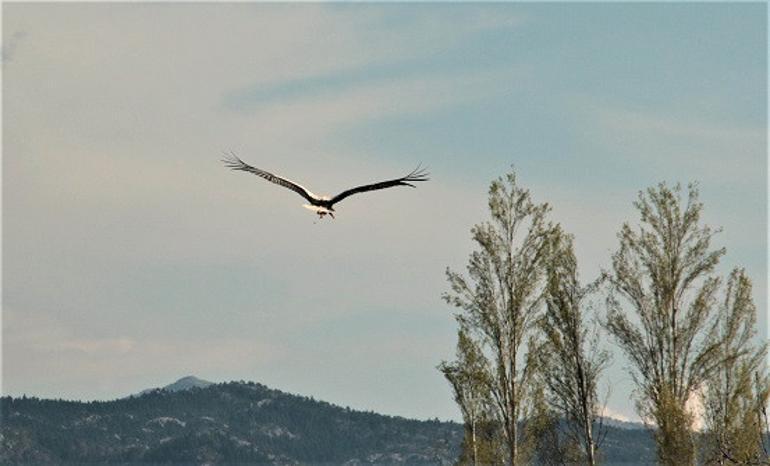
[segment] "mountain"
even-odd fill
[[[413,420],[351,410],[305,397],[287,394],[252,382],[232,382],[176,391],[156,390],[137,396],[105,402],[84,402],[4,397],[0,399],[0,464],[77,464],[81,463],[124,464],[299,464],[318,463],[355,465],[378,463],[401,464],[452,464],[458,455],[463,430],[461,425],[449,422]]]
[[[179,379],[175,382],[160,388],[152,388],[143,390],[137,395],[139,396],[157,390],[162,390],[170,392],[189,390],[193,388],[205,388],[215,383],[209,381],[203,380],[191,375]],[[131,396],[137,396],[136,394]]]
[[[86,402],[6,397],[0,398],[0,465],[36,464],[72,464],[93,463],[131,465],[148,464],[270,464],[284,465],[305,464],[421,464],[452,465],[459,456],[463,432],[462,424],[435,420],[421,421],[351,410],[311,398],[284,393],[253,382],[208,383],[187,377],[168,386],[139,395],[107,402]],[[608,427],[602,450],[606,464],[654,464],[654,445],[649,431]]]
[[[629,421],[613,418],[613,417],[606,416],[602,418],[603,424],[607,426],[622,429],[628,429],[632,430],[643,429],[648,429],[643,423],[639,422]]]

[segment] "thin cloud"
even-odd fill
[[[59,349],[63,351],[72,350],[78,351],[83,353],[116,354],[125,354],[129,352],[134,348],[136,344],[135,340],[124,337],[109,339],[98,338],[90,339],[72,339],[64,341]]]
[[[20,43],[22,42],[27,35],[27,32],[22,30],[16,30],[3,39],[2,51],[0,53],[0,60],[4,65],[12,61],[16,53]]]
[[[525,73],[517,68],[502,68],[495,70],[483,70],[446,75],[414,77],[403,79],[396,78],[371,82],[337,91],[326,91],[311,95],[253,106],[253,110],[243,115],[243,119],[251,123],[258,137],[286,140],[299,138],[313,141],[352,125],[389,117],[401,117],[439,111],[450,107],[503,95],[514,93],[512,84],[525,79]]]
[[[151,387],[149,380],[167,380],[176,374],[193,373],[204,375],[210,374],[222,379],[246,372],[250,368],[264,366],[279,361],[285,351],[262,341],[241,338],[215,337],[192,339],[179,336],[150,337],[139,335],[110,338],[83,335],[84,331],[65,318],[52,316],[46,311],[40,311],[3,308],[3,393],[14,395],[28,393],[32,386],[37,388],[32,394],[39,396],[85,399],[106,399],[124,392],[129,385],[138,389]],[[120,367],[120,374],[113,373],[116,366]],[[83,386],[80,381],[90,381],[89,386]]]
[[[590,131],[591,138],[616,152],[618,157],[623,157],[631,164],[652,168],[665,166],[668,172],[684,173],[692,179],[743,184],[744,180],[758,177],[765,178],[765,173],[756,169],[764,160],[767,141],[767,133],[765,128],[750,126],[740,126],[731,121],[720,121],[714,118],[708,119],[691,116],[673,116],[660,111],[641,111],[589,101],[578,104],[579,112],[585,116],[581,120],[581,126]]]

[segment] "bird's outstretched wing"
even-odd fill
[[[416,187],[410,182],[417,182],[429,180],[427,171],[419,166],[417,168],[407,175],[403,177],[371,184],[356,187],[342,192],[333,197],[330,202],[332,204],[336,203],[352,195],[359,193],[376,190],[388,188],[396,186],[405,186]]]
[[[254,174],[271,182],[295,191],[306,199],[311,202],[319,200],[314,194],[299,184],[285,178],[280,177],[266,171],[254,167],[247,164],[231,152],[225,154],[225,158],[222,160],[227,167],[235,170],[248,172]]]

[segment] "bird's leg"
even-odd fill
[[[329,212],[330,217],[334,219],[335,219],[335,217],[333,213]]]

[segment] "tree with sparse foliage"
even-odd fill
[[[546,310],[541,322],[541,327],[545,336],[540,370],[548,395],[548,401],[563,419],[568,437],[582,451],[578,462],[591,465],[597,464],[597,452],[600,442],[601,428],[600,405],[597,395],[597,386],[601,372],[608,362],[609,356],[607,352],[599,349],[598,340],[598,328],[590,329],[584,319],[585,300],[595,287],[580,285],[577,272],[577,261],[573,251],[572,238],[562,234],[554,243],[547,265]]]
[[[531,351],[537,347],[527,342],[534,337],[541,310],[545,273],[545,261],[549,245],[556,229],[547,219],[549,205],[532,203],[529,191],[520,187],[514,172],[492,182],[489,191],[490,220],[472,227],[472,236],[478,248],[471,253],[467,269],[467,277],[447,269],[451,292],[444,294],[444,300],[462,310],[455,315],[460,326],[479,349],[488,385],[488,397],[491,401],[491,413],[500,429],[507,463],[514,465],[526,463],[532,452],[531,442],[521,426],[530,414],[531,406],[530,386],[533,379],[536,358]]]
[[[527,430],[534,447],[532,463],[542,466],[559,466],[585,463],[584,459],[580,453],[580,448],[572,436],[565,434],[561,413],[555,409],[547,399],[547,391],[542,377],[538,377],[532,387],[532,401],[533,407],[531,416],[527,421]]]
[[[763,363],[766,355],[766,346],[755,344],[756,328],[756,309],[751,296],[751,281],[742,269],[734,269],[727,283],[724,301],[719,310],[716,339],[720,342],[718,349],[722,361],[716,371],[706,382],[704,400],[706,428],[704,439],[704,459],[710,464],[769,464],[765,444],[764,410],[767,404],[770,387]]]
[[[439,365],[439,369],[450,383],[453,389],[456,401],[461,410],[465,428],[465,434],[461,456],[459,463],[476,465],[483,464],[495,464],[500,463],[499,443],[498,439],[499,433],[495,422],[490,414],[491,403],[487,368],[485,366],[486,362],[479,347],[468,335],[464,329],[460,329],[458,333],[457,358],[453,363],[443,362]]]
[[[722,361],[715,316],[721,280],[712,273],[726,249],[712,249],[710,243],[716,231],[701,224],[702,203],[698,200],[698,189],[693,185],[689,185],[687,200],[683,201],[680,186],[670,187],[662,183],[640,194],[635,205],[640,214],[641,225],[637,230],[625,223],[619,233],[620,249],[612,256],[612,271],[607,274],[611,290],[607,300],[608,310],[606,327],[629,358],[632,366],[631,375],[638,388],[637,408],[642,418],[654,422],[658,459],[665,465],[693,465],[696,458],[692,429],[695,418],[688,404],[696,400],[698,392]],[[629,319],[624,309],[623,302],[633,311],[636,322]]]

